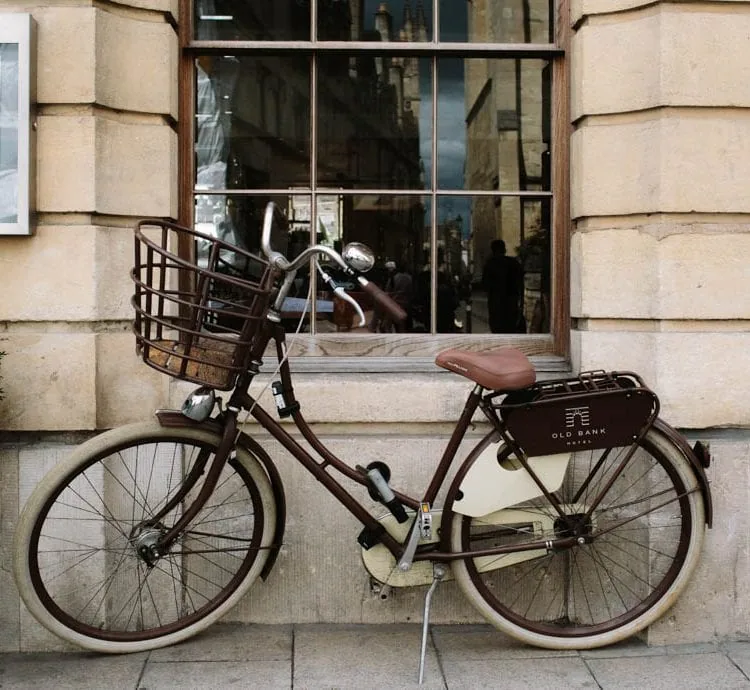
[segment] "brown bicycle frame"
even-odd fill
[[[403,556],[409,537],[402,543],[390,535],[383,526],[326,468],[332,468],[361,486],[369,487],[366,475],[343,462],[322,443],[303,416],[295,396],[286,351],[285,330],[271,316],[260,330],[250,353],[248,371],[239,378],[227,404],[224,415],[222,441],[208,470],[205,486],[193,503],[186,509],[178,523],[164,535],[159,547],[168,547],[206,502],[233,447],[230,436],[237,440],[237,414],[244,408],[289,452],[355,517],[386,547],[397,560]],[[497,395],[498,390],[483,399],[481,386],[474,385],[427,489],[421,501],[395,490],[394,494],[404,505],[416,510],[422,503],[433,504],[443,484],[477,409],[481,409],[494,428],[485,437],[503,439],[517,456],[557,513],[563,514],[559,502],[548,491],[526,462],[522,451],[508,434],[504,423],[495,412],[489,399]],[[284,399],[295,426],[321,459],[316,459],[291,436],[249,393],[249,388],[262,363],[262,357],[271,339],[275,342]],[[470,557],[504,554],[538,549],[553,550],[570,548],[576,544],[576,538],[570,536],[519,545],[512,545],[468,552],[450,552],[449,529],[443,529],[438,544],[419,545],[413,560],[450,561]],[[617,470],[618,475],[637,446],[637,440]],[[601,491],[597,498],[596,503],[606,491]],[[182,496],[191,488],[186,486]],[[416,528],[416,519],[410,531]]]
[[[350,513],[375,534],[381,543],[398,559],[403,555],[408,538],[402,543],[391,536],[382,525],[326,468],[331,467],[359,485],[368,486],[367,477],[341,460],[320,441],[302,414],[294,393],[289,365],[285,356],[285,331],[281,325],[269,319],[259,334],[253,349],[249,371],[240,377],[227,404],[224,439],[226,441],[226,428],[235,429],[237,413],[244,408],[333,495]],[[285,400],[295,426],[321,459],[317,460],[309,453],[249,394],[248,389],[262,362],[262,355],[271,339],[275,341],[277,357],[281,364],[279,369]],[[405,506],[416,509],[424,502],[432,505],[447,475],[476,410],[480,408],[496,428],[487,436],[502,433],[502,423],[483,400],[480,386],[476,385],[469,396],[428,487],[421,501],[395,490],[394,494]],[[515,546],[508,546],[469,552],[453,552],[449,550],[448,530],[443,530],[437,550],[434,543],[418,547],[413,560],[449,561],[472,556],[495,555],[544,548],[570,548],[576,541],[570,537]],[[222,442],[208,471],[207,483],[214,484],[232,449],[224,449],[226,444]],[[202,492],[183,514],[179,524],[187,524],[206,502],[210,493],[210,489]],[[168,547],[180,531],[177,524],[164,537],[160,545]]]

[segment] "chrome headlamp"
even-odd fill
[[[216,403],[216,397],[214,389],[208,387],[202,386],[193,391],[183,404],[180,412],[185,416],[195,421],[202,422],[209,418],[213,410]]]

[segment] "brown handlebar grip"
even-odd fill
[[[390,314],[396,322],[401,323],[406,320],[407,314],[403,308],[399,305],[385,292],[374,283],[361,278],[360,283],[365,292],[369,294],[375,302]]]

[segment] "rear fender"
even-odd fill
[[[249,451],[258,460],[265,471],[270,481],[276,505],[276,528],[272,548],[260,576],[265,580],[275,564],[284,537],[286,517],[286,505],[284,487],[278,470],[270,457],[258,442],[243,432],[238,437],[237,445]],[[172,410],[158,410],[155,415],[162,426],[172,428],[186,427],[203,429],[221,437],[222,427],[216,420],[208,420],[204,422],[195,422],[184,416],[181,412]]]
[[[706,522],[708,528],[712,527],[713,511],[712,499],[709,481],[704,470],[710,465],[710,455],[707,445],[697,442],[695,448],[691,448],[686,439],[670,425],[658,417],[654,422],[652,428],[672,442],[690,464],[700,488],[704,503]]]

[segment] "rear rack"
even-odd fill
[[[514,391],[508,394],[501,392],[492,392],[484,398],[495,408],[504,408],[510,405],[524,404],[533,401],[538,402],[544,399],[582,395],[595,392],[618,391],[625,389],[637,389],[650,390],[638,374],[629,371],[617,372],[619,371],[592,370],[581,373],[577,376],[568,378],[540,382],[519,391]]]
[[[499,411],[505,430],[528,456],[546,455],[575,450],[593,449],[629,445],[639,440],[651,426],[658,415],[659,407],[658,398],[636,373],[597,370],[582,373],[576,377],[542,382],[508,394],[494,392],[484,397],[490,409]]]

